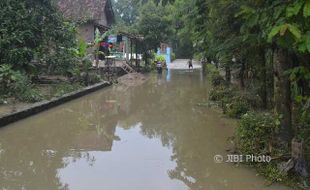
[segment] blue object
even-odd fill
[[[161,53],[160,48],[157,48],[157,55],[160,55]]]
[[[169,69],[167,70],[166,81],[168,81],[168,83],[171,79],[171,70]]]
[[[166,50],[166,63],[168,66],[171,62],[171,48],[168,47]]]

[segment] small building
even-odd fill
[[[63,13],[64,17],[72,21],[79,23],[78,32],[85,41],[89,43],[94,41],[96,27],[102,32],[107,30],[114,22],[114,12],[113,12],[111,0],[57,0],[57,5],[60,11]]]

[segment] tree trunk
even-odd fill
[[[132,66],[132,62],[133,58],[132,59],[133,51],[133,42],[132,41],[134,40],[130,39],[130,63],[129,61],[130,65],[131,66]]]
[[[291,112],[292,114],[291,101],[291,89],[290,85],[289,76],[284,73],[292,67],[292,63],[288,54],[288,51],[280,48],[275,50],[274,57],[274,92],[275,110],[276,114],[278,114],[282,116],[280,120],[280,127],[278,133],[280,139],[285,143],[289,143],[293,136],[292,123]]]
[[[228,85],[229,84],[231,83],[231,71],[230,66],[231,65],[227,64],[225,66],[225,79]]]
[[[267,89],[268,87],[267,93],[268,91],[268,102],[270,106],[270,108],[273,108],[274,106],[274,78],[276,77],[272,77],[275,75],[273,75],[274,71],[274,50],[272,47],[270,53],[269,58],[268,69],[272,70],[271,71],[267,70],[268,72],[268,77],[270,77],[271,81],[268,81],[268,85]]]
[[[260,47],[260,53],[262,69],[261,72],[261,81],[262,79],[261,93],[262,105],[264,109],[267,109],[267,82],[266,71],[267,73],[266,64],[265,48],[264,47]]]
[[[245,86],[244,80],[245,66],[245,60],[241,60],[241,64],[240,75],[239,74],[240,80],[240,86],[243,90]]]
[[[137,68],[139,67],[138,62],[138,43],[136,39],[135,44],[135,51],[136,49],[135,56],[135,64]]]

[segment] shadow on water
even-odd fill
[[[98,189],[167,190],[234,189],[243,190],[268,189],[281,190],[286,188],[277,185],[267,188],[262,178],[256,176],[254,171],[241,167],[237,168],[230,164],[216,164],[213,157],[217,154],[225,154],[225,140],[233,134],[234,121],[223,118],[216,112],[206,107],[197,107],[198,103],[207,101],[207,95],[209,86],[204,77],[199,71],[174,71],[170,70],[161,75],[151,74],[147,82],[143,85],[131,88],[120,86],[114,86],[79,99],[0,129],[0,189],[6,190],[17,189]]]

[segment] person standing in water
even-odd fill
[[[193,69],[192,57],[188,62],[189,69]]]

